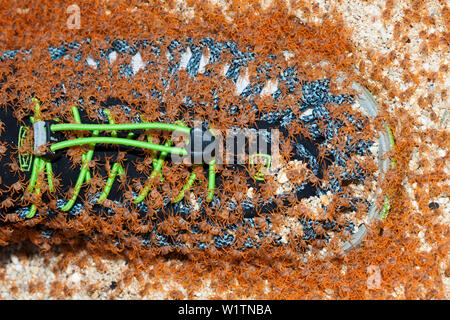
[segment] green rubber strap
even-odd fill
[[[122,166],[118,163],[114,163],[114,164],[110,172],[105,186],[97,202],[101,204],[107,198],[109,194],[116,177],[119,171],[119,167]]]
[[[47,174],[47,180],[49,188],[50,191],[53,192],[56,190],[53,183],[53,171],[51,162],[44,160],[45,162],[45,166]]]
[[[191,188],[195,181],[197,177],[195,173],[196,172],[192,172],[188,179],[188,180],[180,192],[174,200],[171,201],[174,203],[180,202],[184,197],[185,195],[185,192]]]
[[[83,164],[78,177],[74,189],[73,187],[73,192],[72,196],[69,200],[61,209],[63,211],[69,211],[73,206],[74,205],[82,186],[84,181],[85,181],[87,170],[88,172],[88,161],[90,161],[90,159],[84,163]],[[90,152],[91,150],[87,151]]]
[[[212,201],[214,196],[215,190],[215,167],[216,163],[215,159],[214,159],[210,161],[209,165],[208,174],[209,172],[208,179],[208,195],[206,201],[208,202]]]
[[[380,214],[381,219],[385,219],[387,216],[390,210],[390,204],[391,206],[390,200],[388,196],[386,196],[385,199],[384,204],[381,215]],[[386,122],[386,126],[389,138],[391,149],[394,150],[395,146],[395,142],[393,134],[388,124]],[[391,162],[391,164],[392,168],[396,168],[396,161],[394,158]]]
[[[122,165],[119,163],[118,174],[119,176],[123,177],[125,175],[125,171]]]
[[[41,189],[41,185],[42,181],[38,179],[35,179],[35,182],[34,193],[39,196],[40,194]],[[30,208],[30,212],[26,215],[26,218],[33,218],[37,211],[37,206],[34,204],[32,204]],[[37,172],[42,172],[44,168],[45,164],[45,161],[42,159],[38,158],[39,160],[37,163]]]
[[[42,183],[42,179],[38,179],[37,178],[36,183],[34,190],[34,193],[38,195],[40,195],[41,187]],[[46,162],[45,160],[41,159],[38,166],[38,173],[43,172],[44,168],[45,168]]]
[[[112,168],[110,172],[105,186],[97,202],[101,204],[108,196],[115,180],[117,175],[118,174],[122,176],[125,172],[121,164],[116,162],[117,163],[114,163]],[[106,114],[110,123],[110,124],[114,124],[114,120],[111,115],[110,111],[107,109],[103,109]],[[117,131],[113,130],[111,134],[113,137],[117,137]]]
[[[390,208],[390,201],[387,195],[385,198],[384,204],[381,215],[381,218],[384,219],[386,218],[389,212]]]
[[[75,106],[72,107],[72,112],[74,119],[77,124],[81,124],[81,118],[77,107]]]
[[[108,109],[104,109],[104,111],[108,118],[109,123],[111,124],[115,124],[114,119],[113,119],[111,114],[109,110]],[[117,130],[112,130],[111,136],[116,137],[117,137]]]
[[[30,208],[30,210],[28,214],[27,213],[26,218],[33,218],[35,215],[37,211],[37,206],[34,204],[32,204]]]
[[[75,122],[76,123],[81,124],[81,118],[77,107],[75,106],[72,107],[72,112]],[[91,175],[89,169],[87,173],[86,172],[86,177],[85,181],[87,182],[91,179]],[[82,154],[82,163],[86,162],[86,154]]]
[[[108,109],[104,109],[104,112],[107,114],[108,120],[111,123],[109,124],[113,124],[115,123],[113,118],[112,117],[110,112]],[[122,176],[126,173],[125,172],[122,165],[120,164],[119,164],[118,169],[118,173],[121,177]],[[130,139],[134,136],[134,133],[130,132],[127,136],[127,137],[125,138]],[[113,130],[111,134],[113,137],[117,137],[117,131],[115,130]]]
[[[77,107],[75,106],[72,107],[72,112],[74,119],[76,123],[81,124],[81,118]],[[88,183],[92,177],[89,169],[88,169],[85,176],[85,182]],[[87,160],[87,152],[83,154],[82,155],[82,163],[84,163],[91,160]],[[99,132],[98,131],[94,131],[93,134],[95,136],[99,134]],[[95,148],[95,145],[94,144],[90,146],[89,149],[91,149]]]
[[[391,149],[394,150],[395,146],[395,142],[394,137],[392,131],[387,123],[386,122],[386,126],[388,133]],[[396,167],[396,161],[394,158],[391,162],[392,169]]]
[[[33,164],[32,173],[31,173],[29,182],[28,186],[26,190],[28,193],[32,193],[33,191],[34,186],[35,186],[38,173],[38,169],[41,161],[41,158],[39,157],[35,157]]]
[[[154,162],[153,163],[154,168],[146,184],[139,194],[133,201],[136,205],[137,204],[143,201],[148,194],[153,185],[153,182],[156,177],[156,176],[160,175],[161,177],[161,170],[166,157],[168,153],[166,152],[161,152],[161,153],[158,159]],[[170,140],[166,142],[164,146],[170,146],[171,142]]]
[[[50,146],[50,150],[54,152],[61,149],[68,148],[74,146],[88,144],[113,144],[124,145],[146,149],[156,150],[157,151],[171,153],[184,156],[188,155],[187,151],[183,148],[163,146],[163,145],[154,144],[142,141],[132,140],[124,138],[106,137],[88,137],[86,138],[80,138],[58,142]]]
[[[75,203],[82,186],[84,182],[88,182],[89,164],[93,156],[95,147],[95,144],[90,144],[89,149],[85,155],[85,161],[83,161],[81,169],[74,188],[72,197],[69,200],[61,209],[63,211],[68,211],[72,208]],[[97,134],[99,133],[95,131],[93,134]]]
[[[50,130],[54,132],[55,131],[73,130],[74,131],[90,131],[97,130],[101,131],[116,130],[124,130],[147,129],[164,130],[181,132],[186,134],[190,134],[190,128],[183,126],[174,124],[158,123],[139,123],[117,124],[78,124],[66,123],[64,124],[54,124],[50,126]]]

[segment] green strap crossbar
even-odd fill
[[[117,124],[87,124],[67,123],[65,124],[54,124],[50,126],[50,130],[54,132],[59,131],[64,131],[68,130],[73,131],[92,131],[96,130],[100,131],[119,130],[128,130],[149,129],[162,130],[173,131],[177,131],[189,135],[191,129],[187,127],[179,125],[174,124],[160,123],[139,123]]]
[[[50,150],[54,152],[62,149],[67,148],[74,146],[89,144],[108,144],[123,145],[145,149],[149,149],[158,151],[163,152],[171,153],[183,156],[187,156],[188,152],[183,148],[173,147],[169,147],[151,143],[123,138],[109,137],[88,137],[84,138],[80,138],[58,142],[51,145]]]

